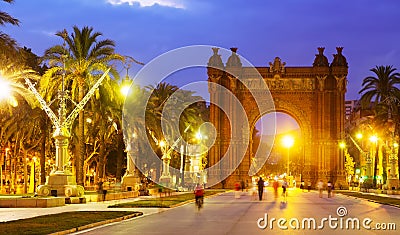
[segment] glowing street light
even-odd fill
[[[289,166],[290,152],[290,148],[293,146],[294,142],[294,138],[292,136],[288,135],[283,137],[282,142],[285,148],[286,147],[288,149],[287,166],[287,175],[288,177],[290,172],[289,170]]]
[[[342,141],[342,142],[339,143],[339,147],[342,149],[345,149],[346,147],[346,143]]]
[[[0,75],[0,99],[8,99],[11,95],[11,88],[8,81],[7,81],[2,77]]]
[[[129,71],[130,65],[126,65],[126,75],[123,81],[122,82],[120,90],[121,94],[126,98],[128,94],[130,89],[133,82],[130,78],[129,75]]]
[[[201,132],[199,131],[198,131],[195,136],[196,139],[201,142],[203,140],[203,136]]]
[[[378,137],[376,135],[372,135],[369,139],[371,142],[376,144],[378,140]]]
[[[165,141],[163,140],[162,139],[159,143],[159,146],[162,148],[164,148],[166,145]]]
[[[125,98],[128,94],[130,89],[130,85],[132,84],[123,84],[123,85],[120,90],[120,91],[123,95]]]
[[[372,180],[374,186],[376,186],[377,178],[376,180],[377,172],[377,165],[378,163],[376,157],[376,151],[377,146],[378,138],[376,135],[372,135],[371,137],[370,135],[369,141],[372,143],[370,153],[370,158],[369,158],[367,163],[369,164],[368,169],[369,167],[369,171],[373,170],[373,174],[371,172],[367,172],[370,174],[368,175],[374,175],[373,176]]]
[[[357,133],[356,136],[357,139],[362,139],[363,136],[362,133]]]

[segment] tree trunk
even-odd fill
[[[376,180],[377,174],[377,169],[379,158],[378,153],[379,155],[379,145],[377,145],[377,146],[374,158],[374,167],[373,172],[374,170],[373,175],[373,185],[375,189],[377,185],[377,178]]]
[[[121,182],[122,171],[123,159],[124,144],[122,130],[119,130],[118,137],[118,146],[116,154],[117,154],[116,159],[117,157],[116,168],[116,182]]]
[[[47,127],[47,117],[44,117],[42,120],[42,136],[40,154],[40,172],[41,172],[40,176],[40,180],[39,184],[42,185],[44,185],[46,181],[46,174],[45,170],[46,158],[45,156],[46,152],[46,148],[47,132],[48,128]]]
[[[84,172],[83,165],[84,167],[85,149],[85,143],[84,126],[85,122],[84,115],[84,111],[83,109],[79,112],[78,123],[78,144],[79,148],[77,157],[76,158],[76,174],[77,184],[80,185],[84,186],[83,178]],[[78,104],[84,97],[84,87],[83,82],[81,85],[80,83],[78,98]]]
[[[99,180],[103,180],[105,176],[105,162],[106,156],[105,158],[106,151],[105,147],[104,138],[103,136],[99,137],[101,138],[99,142],[100,142],[99,153],[98,171],[98,174]]]
[[[24,187],[23,192],[25,195],[28,191],[27,189],[28,183],[28,175],[27,164],[27,160],[25,159],[28,159],[27,153],[28,152],[24,151],[24,158],[23,156],[22,160],[24,167],[24,179],[23,177],[24,183]]]

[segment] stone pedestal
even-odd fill
[[[172,182],[172,177],[169,175],[162,175],[159,180],[160,184],[167,187],[171,186]]]
[[[387,179],[388,190],[397,189],[399,188],[399,179],[395,178],[389,178],[391,179]]]
[[[47,184],[38,186],[37,191],[38,195],[43,196],[64,196],[69,197],[74,196],[79,197],[83,196],[84,192],[84,190],[83,186],[77,185],[76,182],[75,177],[72,175],[64,172],[60,172],[57,174],[52,174],[47,178],[46,183]]]
[[[163,158],[162,156],[163,164],[162,175],[161,175],[159,180],[160,184],[167,187],[171,186],[172,182],[172,178],[169,171],[170,160],[171,158],[169,155],[165,154],[164,154]]]
[[[132,174],[128,174],[123,176],[121,184],[123,192],[124,191],[139,191],[140,187],[140,177],[136,176]]]
[[[334,188],[337,189],[349,189],[349,184],[347,180],[346,179],[345,171],[338,171],[336,174],[336,181],[333,183],[335,183]]]

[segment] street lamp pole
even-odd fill
[[[49,196],[54,191],[56,191],[57,195],[64,195],[68,197],[73,196],[81,197],[84,193],[84,187],[76,184],[76,181],[69,170],[65,169],[65,164],[68,154],[69,139],[71,135],[69,131],[75,119],[88,101],[94,95],[96,90],[99,86],[110,70],[109,68],[105,72],[84,97],[76,106],[67,117],[66,101],[69,97],[67,91],[64,90],[64,75],[63,73],[62,89],[60,92],[60,101],[58,110],[58,114],[57,116],[32,84],[29,79],[25,79],[29,89],[39,102],[42,108],[46,113],[52,122],[54,126],[53,138],[55,139],[56,155],[56,159],[55,170],[50,175],[45,185],[39,185],[37,192],[39,196]]]
[[[286,147],[288,152],[287,155],[287,177],[289,176],[290,172],[289,166],[290,156],[290,149],[293,145],[294,144],[294,140],[292,136],[288,135],[286,137],[285,135],[283,139],[283,143],[284,147]]]
[[[371,164],[370,169],[371,167],[373,171],[373,175],[372,182],[374,187],[376,186],[377,182],[376,178],[377,176],[377,162],[376,155],[378,138],[376,135],[372,135],[369,139],[372,144],[371,145],[370,156],[370,160]],[[372,165],[373,162],[373,167]]]

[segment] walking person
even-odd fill
[[[235,192],[235,197],[236,199],[240,199],[240,184],[237,182],[236,181],[234,188],[235,186],[235,191],[234,194]]]
[[[246,188],[244,180],[241,180],[240,185],[240,186],[242,193],[245,189]]]
[[[328,181],[327,185],[328,197],[329,199],[331,197],[332,185],[331,181]]]
[[[283,190],[282,194],[283,198],[283,202],[287,202],[287,193],[288,183],[286,179],[287,178],[285,178],[282,184],[282,190]]]
[[[322,195],[323,189],[323,182],[324,181],[320,180],[317,185],[317,186],[319,193],[319,197],[321,198],[324,196]]]
[[[303,193],[305,188],[304,182],[302,179],[301,183],[300,188],[302,191]]]
[[[308,181],[307,186],[308,192],[310,192],[311,188],[311,181]]]
[[[279,183],[276,179],[273,183],[274,195],[276,200],[278,197],[278,191]]]
[[[257,183],[258,187],[259,202],[260,201],[261,201],[263,196],[264,186],[264,182],[262,178],[263,177],[260,177]]]

